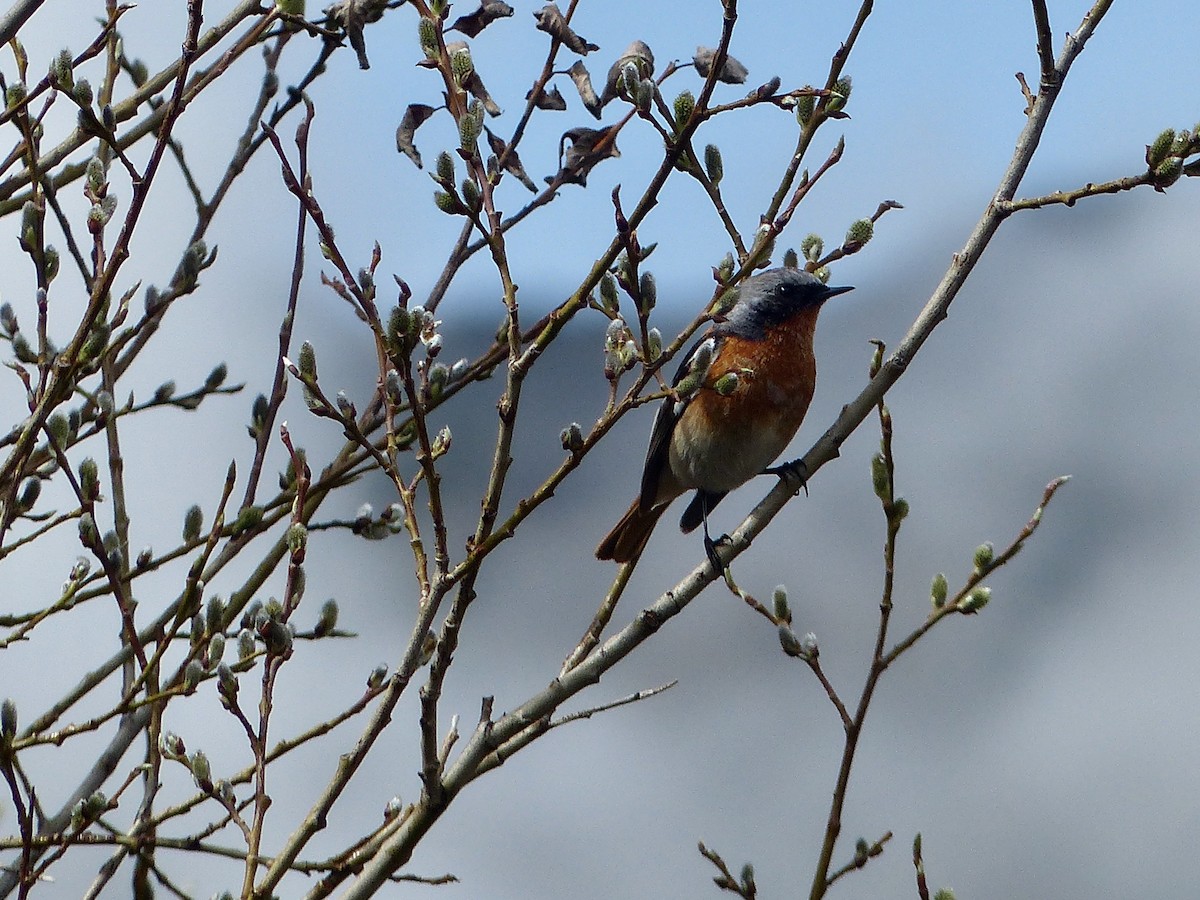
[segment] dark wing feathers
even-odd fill
[[[658,491],[660,476],[667,468],[672,433],[675,425],[688,403],[688,399],[677,401],[669,397],[663,400],[656,415],[650,439],[642,477],[639,505],[643,511],[648,511],[653,507]],[[681,362],[671,383],[673,387],[689,374],[697,351],[705,341],[712,339],[714,343],[712,353],[713,359],[718,354],[722,340],[721,335],[711,331],[692,346]]]

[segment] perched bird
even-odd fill
[[[816,375],[813,336],[818,314],[825,301],[852,288],[827,286],[808,272],[791,268],[775,268],[745,280],[740,287],[738,300],[723,320],[712,326],[686,355],[672,383],[678,396],[665,399],[655,418],[638,497],[596,550],[597,558],[625,563],[639,557],[661,515],[673,500],[692,489],[696,492],[680,519],[680,529],[687,534],[704,523],[706,552],[716,568],[720,568],[707,527],[707,514],[730,492],[758,474],[781,471],[766,469],[794,437],[812,400]]]

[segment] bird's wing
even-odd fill
[[[687,405],[695,394],[694,390],[689,396],[678,400],[671,397],[665,398],[657,412],[649,443],[642,479],[639,506],[644,511],[648,511],[655,505],[661,476],[669,465],[669,454],[672,434],[675,426]],[[693,373],[698,357],[707,359],[706,369],[717,354],[722,338],[719,334],[711,331],[693,346],[683,359],[672,381],[672,387],[676,387]]]

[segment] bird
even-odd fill
[[[828,286],[817,277],[796,267],[770,269],[743,281],[736,301],[725,316],[717,320],[686,354],[672,382],[672,392],[657,410],[644,465],[640,492],[622,518],[600,542],[595,557],[627,564],[641,555],[659,518],[673,501],[689,491],[695,491],[679,522],[685,535],[703,524],[706,554],[718,572],[722,568],[707,526],[707,515],[730,492],[758,474],[782,474],[788,467],[768,468],[797,433],[813,397],[816,376],[813,337],[819,311],[827,300],[854,288]]]

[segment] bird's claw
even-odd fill
[[[721,560],[718,553],[718,548],[722,546],[728,546],[730,542],[729,535],[723,535],[714,541],[709,535],[705,534],[704,539],[704,547],[708,560],[718,574],[723,574],[726,568],[725,564]]]
[[[807,481],[808,477],[808,468],[803,459],[797,459],[763,469],[763,474],[772,474],[784,479],[791,477],[800,480],[800,486],[808,497]]]

